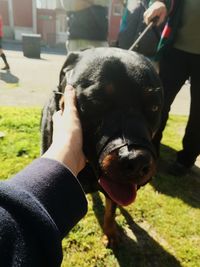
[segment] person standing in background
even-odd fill
[[[9,70],[10,68],[8,63],[4,52],[2,48],[2,44],[3,32],[3,22],[1,14],[0,16],[0,55],[3,60],[5,64],[5,66],[1,69],[4,70]]]
[[[191,83],[190,88],[191,100],[189,117],[182,142],[183,147],[182,150],[177,152],[176,161],[169,167],[169,173],[176,176],[181,176],[187,174],[195,163],[196,159],[200,154],[200,144],[199,140],[200,134],[200,74],[200,32],[199,28],[200,20],[200,0],[189,0],[185,1],[179,0],[155,0],[151,2],[149,7],[144,14],[144,19],[147,25],[153,18],[158,17],[157,25],[163,22],[167,16],[167,21],[162,34],[158,49],[159,61],[159,73],[164,89],[164,105],[162,115],[160,128],[154,138],[154,143],[159,155],[159,149],[163,131],[166,125],[171,105],[179,91],[189,78]]]
[[[108,9],[110,1],[106,0],[61,0],[62,5],[64,6],[67,12],[68,27],[68,31],[67,50],[70,51],[74,51],[94,47],[107,47],[108,45],[107,39],[108,31]]]

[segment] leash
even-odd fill
[[[139,36],[131,46],[128,50],[130,50],[130,51],[137,47],[137,46],[140,41],[149,30],[155,25],[158,20],[158,17],[153,18],[152,20],[145,28]]]

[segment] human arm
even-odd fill
[[[54,140],[50,149],[51,153],[36,160],[27,167],[12,178],[0,184],[0,266],[60,266],[62,258],[62,250],[61,243],[62,239],[71,229],[85,214],[87,210],[87,202],[83,191],[78,181],[72,172],[76,175],[84,166],[85,162],[82,150],[81,128],[74,105],[75,96],[69,92],[64,96],[69,98],[67,107],[61,116],[60,112],[54,120]],[[64,134],[60,135],[57,127],[61,126],[59,120],[67,124],[59,130]],[[66,138],[66,130],[69,132]],[[76,164],[72,163],[75,159]],[[74,144],[69,144],[70,141]]]
[[[64,95],[64,103],[65,107],[63,112],[61,111],[56,112],[53,117],[53,139],[52,144],[45,154],[41,157],[45,158],[49,158],[57,160],[68,167],[72,172],[76,176],[84,168],[85,164],[85,158],[82,149],[82,142],[83,144],[81,126],[76,107],[76,99],[75,92],[72,86],[68,85]]]

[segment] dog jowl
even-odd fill
[[[86,192],[90,192],[99,189],[106,195],[106,202],[104,222],[104,232],[108,239],[109,245],[114,245],[117,241],[117,233],[114,218],[116,205],[125,206],[130,204],[135,201],[137,190],[147,183],[155,172],[156,166],[156,155],[152,143],[152,139],[159,125],[163,96],[161,83],[150,61],[137,53],[116,48],[95,48],[79,52],[69,53],[60,73],[60,83],[58,87],[58,91],[63,92],[66,84],[71,84],[76,90],[78,109],[83,129],[84,152],[88,161],[86,168],[79,174],[78,178]],[[47,105],[43,110],[42,122],[41,126],[42,130],[42,153],[48,148],[51,142],[52,132],[52,113],[59,108],[59,94],[54,94]]]

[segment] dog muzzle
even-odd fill
[[[98,154],[98,166],[97,168],[100,172],[99,167],[103,159],[109,154],[113,151],[121,148],[125,146],[130,147],[137,147],[145,149],[151,152],[152,156],[156,159],[156,153],[151,141],[152,138],[151,129],[147,128],[147,125],[144,119],[138,112],[132,115],[126,114],[120,117],[119,114],[114,114],[110,115],[102,125],[101,129],[99,129],[98,135],[99,139],[96,146],[97,156]]]

